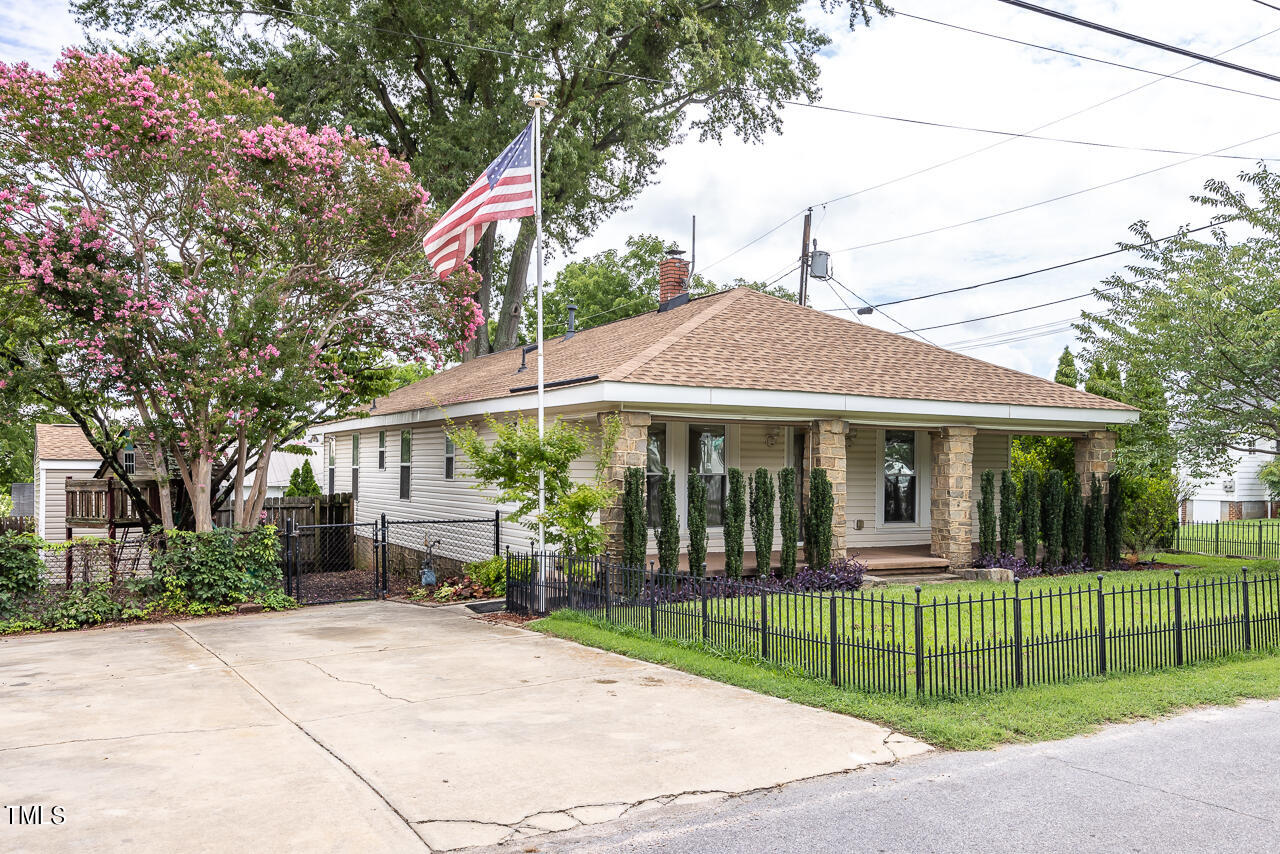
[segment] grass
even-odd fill
[[[1226,555],[1233,554],[1280,556],[1280,519],[1251,519],[1234,521],[1191,523],[1181,525],[1177,536],[1178,547],[1186,550]]]
[[[1097,677],[1056,685],[1031,687],[961,699],[913,699],[842,688],[754,658],[709,650],[698,644],[659,640],[634,630],[609,627],[592,618],[572,612],[558,612],[528,625],[533,630],[791,701],[873,721],[940,747],[964,750],[983,749],[1006,743],[1051,740],[1088,732],[1105,724],[1153,718],[1196,706],[1230,704],[1246,698],[1270,699],[1280,696],[1280,657],[1264,654],[1234,655],[1208,663],[1171,670]]]

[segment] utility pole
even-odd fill
[[[802,249],[800,261],[799,305],[807,306],[807,293],[809,262],[809,251],[811,224],[812,208],[808,208],[805,215],[803,228]]]

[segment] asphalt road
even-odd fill
[[[976,753],[938,753],[903,761],[897,765],[804,781],[710,805],[662,808],[598,826],[526,840],[526,846],[506,845],[503,850],[550,852],[686,852],[702,854],[721,852],[1073,852],[1280,852],[1280,702],[1252,702],[1235,708],[1200,710],[1165,720],[1111,727],[1093,735],[1037,745],[1023,745]],[[767,744],[743,745],[743,750],[768,750]]]

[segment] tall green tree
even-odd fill
[[[687,480],[688,527],[689,540],[688,551],[690,573],[697,578],[705,574],[708,538],[706,508],[707,494],[706,480],[696,472],[689,472]]]
[[[1115,470],[1107,478],[1108,487],[1105,511],[1105,553],[1108,568],[1117,564],[1120,560],[1126,527],[1125,511],[1126,507],[1126,493],[1129,489],[1127,480],[1121,472]]]
[[[703,139],[718,140],[727,132],[753,142],[780,128],[782,101],[818,98],[816,56],[831,40],[804,18],[802,0],[759,0],[746,7],[732,0],[717,0],[691,5],[635,0],[582,4],[488,0],[363,0],[355,5],[305,0],[72,0],[79,20],[90,28],[154,39],[154,33],[174,34],[159,50],[210,50],[257,81],[273,87],[286,118],[301,124],[351,125],[358,133],[377,138],[411,166],[441,206],[452,204],[529,120],[528,93],[537,90],[549,98],[544,125],[545,166],[543,187],[545,228],[552,244],[567,248],[633,200],[653,180],[665,150],[693,130]],[[524,218],[506,257],[496,257],[492,227],[472,260],[482,279],[477,298],[488,319],[496,318],[492,341],[478,338],[475,353],[516,344],[534,236],[533,219]],[[882,0],[823,0],[823,8],[848,7],[850,27],[886,10]]]
[[[656,538],[660,571],[666,574],[668,583],[674,583],[674,576],[678,571],[680,534],[674,473],[664,467],[659,488],[660,522]]]
[[[749,483],[750,522],[757,570],[761,577],[766,577],[772,574],[772,553],[775,522],[774,510],[775,502],[775,493],[773,479],[767,468],[759,466],[754,472]]]
[[[747,507],[746,490],[742,471],[734,466],[728,469],[728,486],[724,512],[725,574],[732,578],[741,577],[743,568],[744,540]]]
[[[290,482],[284,493],[286,497],[313,497],[322,495],[322,491],[316,479],[309,458],[291,473]]]
[[[1067,566],[1077,566],[1085,559],[1085,506],[1079,477],[1074,472],[1068,480],[1067,492],[1063,513],[1063,563]]]
[[[990,468],[982,473],[979,506],[979,552],[982,557],[997,557],[997,539],[996,503],[994,473]]]
[[[1040,476],[1038,472],[1029,469],[1024,476],[1021,494],[1022,505],[1021,509],[1022,535],[1024,556],[1029,564],[1037,564],[1040,539],[1039,535],[1041,518]]]
[[[1017,492],[1012,472],[1008,470],[1001,471],[1000,484],[999,535],[1000,539],[999,546],[1002,555],[1012,555],[1016,554],[1019,531],[1018,523],[1019,515]]]
[[[1042,536],[1045,548],[1044,566],[1049,567],[1057,567],[1063,565],[1064,510],[1067,498],[1063,475],[1060,471],[1055,470],[1050,472],[1045,484],[1042,505]]]
[[[1084,534],[1085,538],[1085,555],[1088,563],[1094,570],[1101,571],[1107,569],[1106,550],[1105,507],[1105,497],[1102,492],[1101,483],[1095,472],[1090,474],[1090,493],[1086,502]]]
[[[622,560],[624,567],[643,567],[646,555],[648,534],[647,515],[645,503],[646,495],[646,483],[645,470],[641,467],[628,467],[624,473],[623,500]]]
[[[1060,355],[1054,377],[1054,382],[1074,388],[1079,386],[1080,378],[1075,358],[1068,346],[1064,346],[1063,351]]]
[[[779,518],[780,526],[780,558],[779,573],[784,579],[793,576],[796,570],[797,552],[799,532],[799,516],[796,498],[796,470],[791,467],[783,467],[778,473]]]
[[[815,467],[810,474],[808,502],[805,507],[804,546],[807,565],[813,569],[824,569],[830,565],[832,558],[832,526],[834,502],[830,479],[824,469]]]

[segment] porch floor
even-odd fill
[[[910,546],[878,547],[851,547],[846,550],[847,557],[855,558],[866,565],[869,574],[877,575],[945,573],[950,567],[948,559],[931,556],[929,544]],[[724,553],[708,553],[706,563],[708,575],[723,575],[725,559]],[[745,549],[743,567],[745,575],[757,575],[754,553],[748,543]],[[687,552],[682,551],[680,558],[680,572],[688,571],[688,559]],[[772,557],[773,566],[780,564],[781,552],[774,550]],[[655,552],[646,556],[649,561],[656,563],[658,556]],[[797,556],[798,563],[803,563],[803,549]]]

